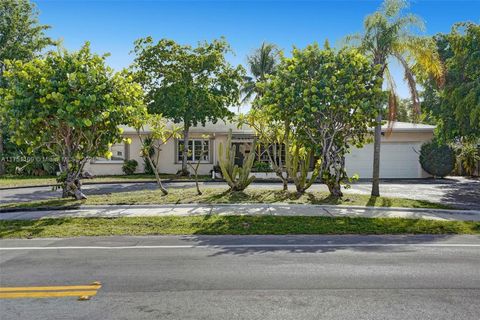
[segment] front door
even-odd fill
[[[235,161],[234,163],[240,167],[244,166],[243,165],[244,157],[243,148],[240,147],[245,143],[237,142],[236,143],[232,143],[232,145],[235,149]]]

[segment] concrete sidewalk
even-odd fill
[[[480,210],[452,210],[408,208],[369,207],[351,206],[316,205],[294,204],[217,204],[211,205],[207,204],[177,205],[122,205],[100,206],[83,206],[77,209],[58,210],[21,211],[0,213],[0,220],[28,220],[44,218],[89,217],[127,217],[168,216],[172,215],[179,216],[210,215],[264,215],[287,216],[312,216],[335,217],[402,218],[453,221],[480,221]]]

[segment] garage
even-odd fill
[[[418,159],[421,146],[424,142],[430,141],[433,137],[434,126],[427,125],[396,122],[390,134],[385,134],[382,138],[380,165],[380,178],[424,178],[430,176],[421,167]],[[368,179],[372,178],[373,159],[373,143],[365,145],[363,148],[353,148],[350,153],[346,156],[346,168],[348,175],[358,174],[361,179]]]

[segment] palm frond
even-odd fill
[[[398,99],[396,91],[396,84],[388,68],[386,68],[384,72],[387,86],[388,96],[388,103],[387,107],[388,115],[387,134],[390,135],[393,130],[393,125],[396,120],[396,116],[398,108]]]
[[[404,70],[404,77],[408,85],[409,90],[411,95],[412,105],[412,110],[414,114],[414,119],[418,119],[421,113],[420,106],[420,101],[419,96],[416,85],[415,77],[413,72],[410,66],[403,56],[399,54],[393,54],[396,58],[401,64]]]
[[[275,44],[263,42],[260,48],[256,49],[251,55],[247,56],[247,60],[251,76],[245,77],[243,86],[241,91],[243,96],[241,103],[243,104],[254,99],[261,94],[260,90],[257,84],[267,80],[268,76],[273,74],[277,67],[281,53],[281,52]]]
[[[402,11],[403,10],[409,7],[409,4],[407,0],[386,0],[382,3],[381,10],[381,11],[385,16],[390,17],[394,17],[399,15]]]
[[[255,94],[256,85],[252,78],[248,77],[249,79],[245,81],[241,89],[242,98],[241,100],[241,104],[244,104],[252,100],[252,98]]]
[[[406,15],[398,17],[392,24],[392,26],[396,28],[399,32],[405,31],[405,32],[409,33],[415,28],[421,31],[425,31],[425,23],[423,19],[419,16],[414,14],[406,14]]]
[[[445,80],[444,67],[439,55],[436,45],[433,39],[429,37],[415,37],[409,36],[396,51],[406,57],[407,62],[411,63],[413,72],[418,76],[424,78],[431,77],[436,81],[439,86],[443,86]]]
[[[256,80],[264,80],[265,76],[274,72],[276,68],[278,61],[280,51],[276,45],[274,44],[263,42],[260,48],[256,49],[253,54],[248,56],[247,59],[250,71],[253,76]]]
[[[359,47],[361,46],[364,35],[360,33],[353,33],[355,34],[348,35],[341,40],[340,41],[340,46],[343,47]]]

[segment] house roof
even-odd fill
[[[237,123],[220,120],[216,123],[208,122],[204,125],[206,126],[199,125],[190,129],[190,133],[209,134],[226,134],[231,128],[233,134],[254,134],[253,129],[246,125],[244,125],[239,128]],[[435,126],[431,125],[414,123],[402,122],[392,122],[391,127],[393,132],[433,132]],[[121,126],[126,134],[131,134],[136,133],[135,129],[127,126]],[[385,123],[382,127],[383,130],[387,130],[389,124]],[[144,133],[149,133],[150,131],[147,126]],[[170,127],[174,125],[173,122],[169,122]],[[182,124],[174,124],[178,126],[182,126]]]
[[[221,134],[227,134],[231,128],[233,134],[252,134],[254,133],[253,129],[248,126],[244,125],[240,127],[236,124],[237,123],[220,120],[215,123],[211,122],[205,123],[205,126],[200,125],[190,128],[190,133],[208,134],[212,134],[216,133]],[[131,127],[125,126],[120,126],[124,129],[124,133],[136,133],[135,129]],[[168,125],[173,126],[182,127],[183,125],[182,123],[178,124],[174,124],[173,122],[169,122]],[[150,131],[149,127],[145,127],[145,133],[149,133]]]
[[[435,126],[426,124],[415,123],[403,122],[393,122],[392,124],[391,122],[391,127],[394,132],[432,132],[435,128]],[[384,123],[386,124],[382,125],[382,129],[385,130],[388,128],[388,123]]]

